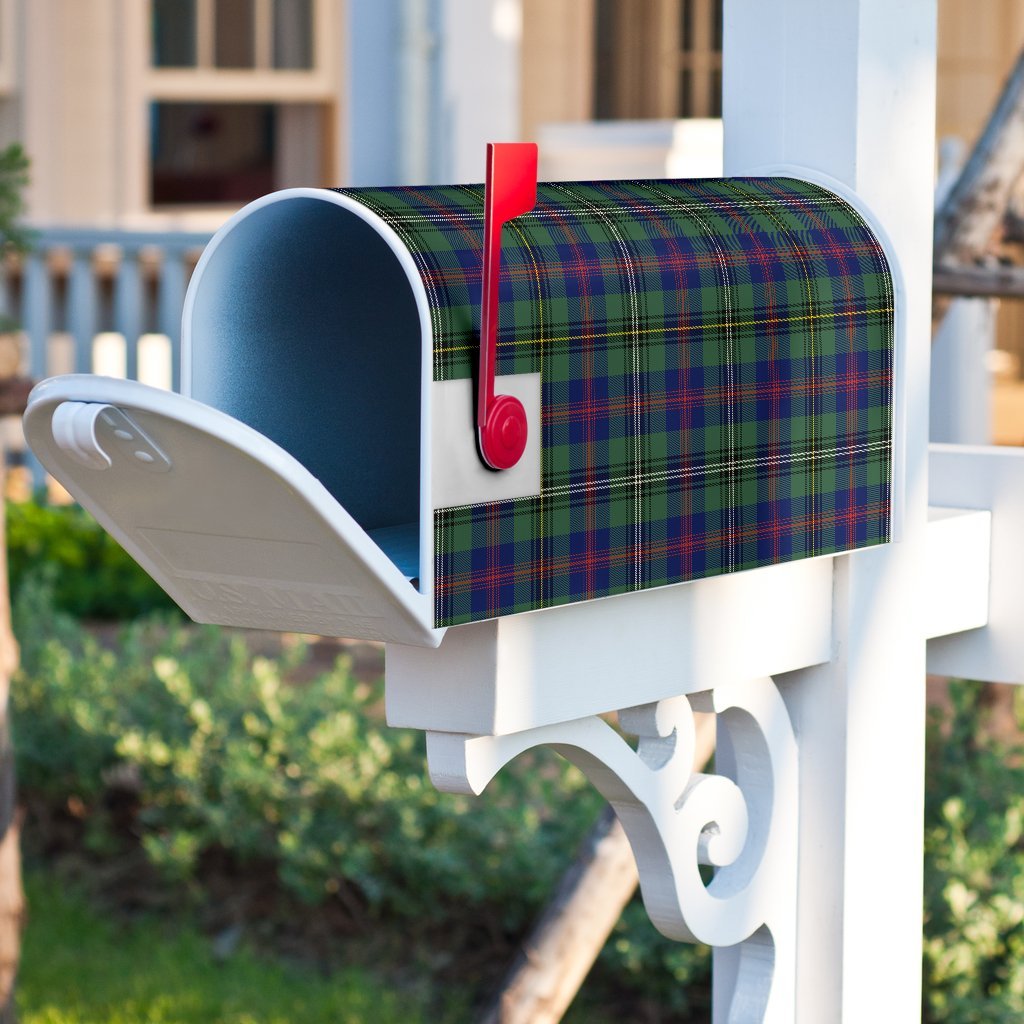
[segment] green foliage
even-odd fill
[[[31,232],[20,224],[20,219],[24,211],[23,190],[28,183],[29,159],[19,143],[12,143],[0,152],[0,250],[15,251],[24,251],[30,246]]]
[[[215,852],[240,867],[272,865],[284,889],[311,907],[342,901],[424,943],[436,934],[496,930],[512,938],[530,924],[600,809],[600,801],[576,770],[545,754],[521,759],[477,800],[437,793],[426,778],[421,736],[381,724],[381,685],[356,682],[344,661],[306,683],[288,681],[305,654],[299,647],[280,661],[254,657],[239,633],[189,626],[175,616],[151,617],[125,627],[117,645],[107,646],[54,606],[55,580],[26,572],[23,561],[14,612],[24,665],[11,691],[22,792],[53,807],[80,807],[92,849],[109,850],[124,842],[124,828],[115,821],[108,796],[119,787],[132,790],[137,806],[130,828],[157,869],[198,894],[204,858]],[[957,684],[951,715],[929,722],[925,847],[924,1020],[929,1024],[1006,1024],[1024,1019],[1024,744],[1009,749],[990,738],[978,685]],[[706,1017],[708,952],[658,937],[636,900],[621,919],[583,993],[625,983],[679,1020]],[[82,565],[53,529],[48,564]],[[85,533],[95,528],[76,512],[61,510]],[[568,1020],[591,1020],[585,1002]],[[53,1016],[34,1020],[68,1024],[80,1018]]]
[[[77,505],[53,506],[30,502],[7,502],[8,559],[12,593],[16,597],[28,575],[46,575],[52,584],[54,601],[60,610],[82,618],[116,620],[131,619],[155,610],[167,610],[177,608],[166,594],[86,511]]]
[[[354,681],[344,660],[308,683],[292,684],[288,677],[305,655],[298,648],[285,660],[255,659],[239,634],[184,625],[168,597],[81,508],[8,505],[9,559],[23,666],[12,690],[22,793],[58,808],[73,802],[86,822],[87,843],[100,852],[125,841],[107,798],[117,788],[129,788],[138,807],[130,827],[153,865],[174,881],[199,891],[204,857],[216,852],[238,866],[272,864],[282,886],[311,907],[341,900],[420,936],[445,930],[466,932],[468,922],[512,936],[529,925],[600,809],[600,801],[577,771],[548,754],[531,755],[501,774],[480,800],[439,794],[426,778],[421,736],[381,724],[381,686]],[[924,1020],[929,1024],[1002,1024],[1024,1020],[1024,743],[1008,749],[991,738],[978,685],[956,684],[951,714],[929,722],[925,847]],[[680,1019],[707,1015],[708,951],[660,938],[635,899],[625,912],[588,983],[588,990],[625,982]],[[162,615],[133,622],[114,646],[105,646],[70,617],[124,619],[162,608]],[[28,1024],[69,1024],[94,1018],[39,1007]],[[207,1009],[194,1018],[260,1022],[278,1017],[212,1016]],[[569,1019],[590,1020],[585,1003]],[[173,1020],[193,1019],[174,1008]]]
[[[309,682],[287,682],[304,655],[300,648],[280,662],[253,656],[239,634],[155,617],[125,627],[116,646],[104,647],[73,620],[54,609],[49,586],[31,578],[22,585],[14,610],[23,666],[12,688],[19,776],[23,795],[57,808],[73,803],[87,822],[87,841],[96,850],[112,849],[120,841],[108,798],[112,788],[129,786],[137,796],[138,812],[130,827],[153,863],[170,878],[198,890],[204,857],[214,852],[240,866],[274,864],[281,885],[310,906],[339,900],[426,942],[436,933],[498,932],[513,938],[531,923],[601,808],[601,801],[579,772],[549,752],[521,759],[478,799],[439,793],[429,784],[420,733],[387,728],[381,721],[382,685],[354,681],[344,660]],[[606,952],[599,975],[635,983],[670,1007],[685,1009],[693,999],[677,982],[705,974],[705,954],[662,939],[635,909]]]
[[[930,728],[926,799],[925,944],[925,1021],[958,1024],[1009,1024],[1024,1019],[1024,746],[1009,748],[993,739],[987,727],[980,685],[959,682],[952,687],[953,711],[946,719],[934,719]]]
[[[430,913],[440,899],[479,904],[508,896],[507,925],[518,926],[523,899],[536,906],[595,807],[573,799],[585,784],[574,771],[513,773],[485,805],[436,792],[426,779],[420,734],[387,729],[373,712],[381,702],[381,686],[354,683],[345,663],[301,686],[285,683],[287,665],[253,656],[240,636],[212,628],[184,627],[155,619],[126,628],[116,649],[108,649],[47,608],[45,588],[24,586],[15,610],[24,668],[11,694],[18,720],[19,771],[23,787],[59,802],[72,794],[90,810],[89,819],[96,829],[106,829],[102,798],[111,778],[133,778],[142,807],[136,826],[152,862],[179,878],[192,878],[199,854],[216,848],[243,862],[277,862],[282,883],[312,904],[346,885],[355,885],[370,906],[413,917]],[[556,785],[568,800],[560,814],[547,813]]]
[[[215,958],[210,943],[183,921],[144,919],[122,927],[97,914],[79,892],[54,886],[52,881],[30,873],[25,882],[30,911],[18,981],[17,999],[21,1024],[210,1024],[410,1024],[439,1018],[433,1011],[429,1016],[411,991],[398,992],[368,972],[351,966],[326,978],[313,971],[267,962],[243,948],[225,960]],[[446,1014],[441,1020],[463,1020],[463,1015]]]
[[[597,970],[603,970],[607,977],[625,980],[645,1000],[657,1007],[684,1015],[686,1020],[710,1021],[710,985],[711,947],[682,943],[667,939],[654,929],[638,895],[626,907],[599,959]],[[580,1024],[587,1020],[586,1016],[579,1016]],[[568,1024],[575,1018],[568,1018]]]

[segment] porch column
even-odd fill
[[[799,1024],[918,1020],[920,1016],[925,641],[920,612],[927,500],[927,451],[935,101],[936,0],[728,0],[725,6],[724,71],[725,174],[736,175],[796,164],[825,173],[856,191],[878,219],[899,258],[906,330],[897,359],[895,503],[898,543],[836,558],[834,572],[834,653],[832,663],[779,679],[797,732],[800,754],[800,814],[797,1000]],[[716,972],[716,985],[728,984],[728,970]]]

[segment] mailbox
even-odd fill
[[[537,185],[535,205],[494,225],[500,254],[492,362],[481,359],[485,192],[481,186],[285,190],[260,199],[239,212],[213,237],[192,278],[183,315],[183,396],[123,381],[80,375],[52,378],[34,390],[25,421],[28,441],[42,462],[196,620],[435,645],[450,626],[886,543],[891,534],[894,334],[894,280],[880,239],[852,201],[807,180],[773,177],[666,181],[602,181]],[[516,458],[499,470],[480,453],[479,408],[487,389],[521,408],[522,422],[500,427]]]

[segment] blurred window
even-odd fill
[[[166,102],[152,103],[151,202],[155,206],[182,204],[234,204],[247,202],[275,188],[274,163],[277,110],[273,104]]]
[[[238,206],[268,192],[288,187],[325,184],[337,176],[333,126],[337,120],[339,54],[332,38],[337,0],[148,0],[152,48],[143,88],[149,111],[147,189],[150,208],[180,206]]]
[[[324,185],[332,176],[325,124],[332,116],[330,104],[315,102],[246,102],[154,100],[150,105],[149,202],[153,208],[172,206],[239,206],[274,190],[291,187]]]
[[[153,0],[152,7],[153,63],[155,67],[190,67],[196,65],[196,0]]]
[[[312,0],[273,0],[273,66],[278,69],[306,69],[313,67],[313,23]]]
[[[255,0],[217,0],[214,9],[215,14],[214,33],[214,63],[217,68],[254,68],[256,63],[255,46]]]
[[[721,115],[722,22],[723,0],[634,0],[627,4],[617,0],[595,0],[595,49],[594,109],[597,119],[716,117]]]
[[[314,70],[314,0],[151,0],[152,63],[155,68],[282,70]]]

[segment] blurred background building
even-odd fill
[[[0,143],[21,140],[34,161],[29,203],[34,223],[50,225],[210,228],[243,203],[274,188],[303,185],[480,180],[485,140],[544,137],[547,124],[575,122],[577,148],[588,138],[578,126],[599,123],[589,138],[593,148],[653,148],[672,135],[665,127],[610,132],[608,122],[714,118],[720,113],[722,0],[0,0]],[[973,142],[1024,39],[1024,6],[1015,0],[941,0],[938,134]]]
[[[711,175],[721,167],[722,0],[0,0],[0,145],[20,140],[33,161],[28,218],[39,230],[35,251],[1,277],[0,305],[23,323],[27,367],[35,377],[72,369],[122,373],[169,387],[178,382],[178,321],[189,270],[210,233],[244,203],[271,190],[299,185],[376,184],[482,180],[485,141],[524,138],[541,142],[542,178]],[[1017,0],[940,0],[938,136],[958,138],[960,154],[974,143],[1024,42],[1024,5]],[[1001,344],[1016,353],[1024,333],[1024,316],[1004,309]]]

